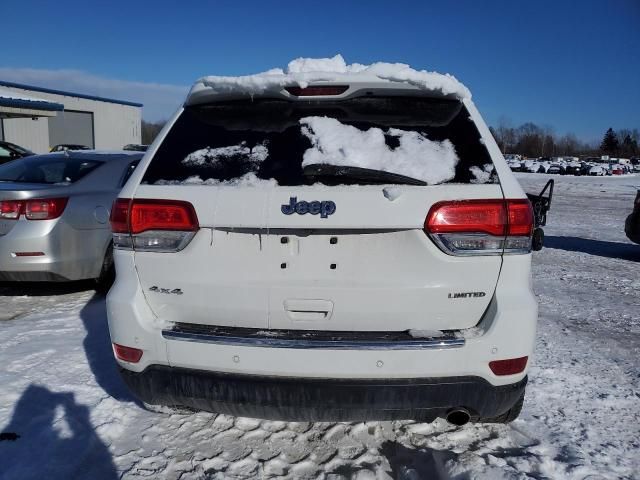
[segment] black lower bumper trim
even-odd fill
[[[25,282],[67,282],[72,281],[67,278],[55,273],[42,271],[21,272],[21,271],[14,272],[6,271],[0,271],[0,281]]]
[[[121,369],[122,376],[129,387],[141,401],[155,405],[184,406],[196,409],[237,416],[294,421],[353,421],[407,419],[430,421],[443,416],[453,407],[465,407],[470,411],[473,419],[497,416],[509,410],[523,394],[527,381],[526,377],[518,383],[495,387],[480,377],[457,377],[391,380],[387,379],[350,380],[336,379],[309,379],[230,374],[160,366],[151,366],[139,373]]]

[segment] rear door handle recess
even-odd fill
[[[329,319],[333,310],[333,302],[326,300],[308,299],[290,299],[284,301],[284,308],[288,315],[292,320],[305,321],[319,321]]]

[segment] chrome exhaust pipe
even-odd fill
[[[462,407],[458,407],[450,410],[446,415],[446,419],[450,424],[458,426],[462,426],[469,422],[470,418],[470,413],[466,408]]]

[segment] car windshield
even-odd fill
[[[12,149],[22,154],[26,154],[31,153],[30,151],[18,145],[10,143],[7,143],[7,147]]]
[[[41,156],[23,158],[1,165],[0,166],[0,181],[9,182],[46,184],[65,184],[74,183],[85,176],[103,163],[96,160],[45,155]]]
[[[187,107],[168,133],[146,171],[143,180],[146,184],[201,183],[211,184],[274,179],[278,185],[301,185],[319,182],[326,184],[345,184],[396,183],[390,176],[376,178],[353,174],[354,167],[397,174],[394,178],[407,177],[419,180],[421,184],[456,183],[497,183],[490,157],[468,112],[462,103],[456,100],[416,97],[378,97],[368,96],[339,101],[316,101],[294,102],[269,99],[223,102],[211,105]],[[343,169],[325,170],[312,176],[304,174],[304,168],[314,165],[329,165],[352,169],[347,177]]]
[[[7,159],[11,157],[11,152],[7,147],[0,145],[0,158],[4,158]]]

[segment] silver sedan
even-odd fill
[[[103,285],[108,283],[113,273],[109,216],[112,203],[142,157],[143,153],[133,152],[71,151],[67,152],[33,156],[12,161],[0,166],[0,281],[65,281],[97,278]]]

